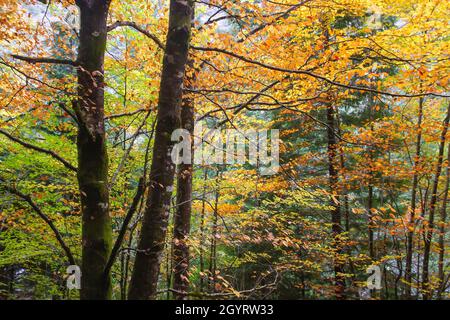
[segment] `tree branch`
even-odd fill
[[[130,116],[147,111],[149,110],[146,108],[142,108],[131,112],[127,112],[119,114],[113,114],[104,117],[105,120],[109,120],[118,118],[123,117]]]
[[[150,111],[149,109],[146,115],[139,126],[136,131],[131,138],[131,141],[129,146],[126,150],[120,162],[111,179],[109,186],[110,190],[111,190],[116,181],[117,178],[130,153],[131,150],[144,125],[146,124],[147,120],[151,113],[151,109]]]
[[[122,225],[120,231],[110,255],[104,270],[104,276],[107,277],[113,265],[121,246],[127,230],[129,224],[136,210],[140,200],[145,190],[144,178],[142,176],[139,181],[138,187],[132,203],[128,210],[127,215],[126,215]]]
[[[0,129],[0,134],[4,135],[5,136],[9,139],[17,143],[18,143],[24,147],[30,149],[49,155],[55,159],[56,160],[60,162],[67,168],[71,170],[76,172],[77,168],[71,164],[66,160],[53,151],[49,150],[30,144],[19,139],[13,136],[7,132],[2,129]]]
[[[24,194],[19,191],[14,187],[7,186],[6,184],[2,186],[9,192],[17,196],[28,203],[36,213],[52,230],[58,242],[67,256],[68,260],[71,265],[77,265],[71,251],[63,239],[59,231],[56,227],[51,219],[45,214],[42,211],[34,202],[28,194]],[[0,178],[0,181],[7,182],[2,178]]]
[[[226,50],[219,48],[211,48],[205,47],[191,46],[191,49],[199,51],[211,52],[215,52],[222,53],[248,63],[262,67],[271,70],[285,73],[298,74],[306,75],[328,83],[334,86],[340,87],[357,91],[369,92],[377,94],[385,95],[395,97],[399,97],[410,98],[428,96],[444,97],[446,98],[450,97],[449,95],[431,92],[410,94],[406,94],[387,92],[365,87],[343,84],[327,78],[324,76],[314,73],[310,71],[302,70],[287,69],[267,64],[257,61],[251,59]]]
[[[184,292],[176,290],[171,288],[164,290],[158,292],[158,294],[165,293],[169,291],[170,292],[181,294],[194,297],[203,298],[218,298],[235,297],[239,297],[245,295],[249,295],[255,292],[260,291],[266,289],[272,289],[277,286],[278,280],[278,273],[277,273],[273,282],[265,285],[259,286],[253,287],[255,288],[245,290],[232,292],[228,293],[224,292],[213,293],[197,292]]]
[[[60,59],[44,57],[32,57],[17,55],[14,54],[10,56],[16,59],[24,61],[32,64],[39,63],[58,64],[76,66],[74,67],[79,66],[79,62],[67,59]]]
[[[108,33],[109,32],[119,27],[126,26],[130,27],[143,34],[147,37],[154,41],[158,46],[160,49],[165,50],[165,47],[161,41],[154,35],[148,31],[139,26],[135,23],[130,21],[117,21],[111,25],[110,24],[107,28]]]

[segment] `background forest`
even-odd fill
[[[450,294],[449,223],[447,218],[450,180],[449,2],[445,0],[255,0],[0,0],[0,299],[448,299]],[[279,171],[272,175],[262,174],[260,161],[229,164],[194,158],[194,164],[174,165],[169,157],[175,142],[169,138],[174,129],[183,128],[192,133],[195,126],[203,137],[214,129],[279,130]],[[68,265],[81,267],[81,290],[67,288]],[[371,272],[380,280],[378,288],[366,287]]]

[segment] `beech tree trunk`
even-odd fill
[[[374,162],[375,154],[374,146],[369,146],[368,153],[369,172],[368,185],[368,197],[367,201],[368,223],[368,241],[369,257],[371,258],[372,262],[375,261],[376,256],[374,242],[374,232],[376,225],[374,218],[374,214],[372,210],[374,199],[374,172],[372,166]],[[373,108],[375,104],[375,97],[371,96],[368,106],[370,130],[373,134],[374,130],[373,121],[374,116],[373,113]]]
[[[192,202],[192,186],[193,164],[193,157],[194,153],[193,146],[193,138],[191,141],[191,159],[190,163],[183,163],[179,165],[177,179],[177,204],[174,218],[173,251],[173,263],[174,271],[173,288],[175,291],[174,297],[178,300],[185,300],[189,284],[188,280],[189,258],[189,247],[187,242],[190,230],[190,226]],[[181,115],[182,128],[186,130],[190,133],[191,139],[194,133],[194,99],[188,95],[183,97]],[[194,79],[188,76],[186,83],[188,88],[191,87]],[[192,59],[189,63],[190,68],[193,68]],[[190,69],[191,73],[195,70]]]
[[[152,162],[149,181],[150,185],[136,256],[129,289],[129,299],[152,299],[156,298],[157,285],[168,222],[170,203],[173,187],[175,166],[171,158],[171,152],[174,144],[171,140],[171,133],[180,127],[180,109],[184,76],[188,52],[191,30],[192,15],[194,4],[192,0],[170,0],[169,25],[162,71],[159,96],[158,111]]]
[[[420,98],[419,102],[418,119],[417,125],[416,152],[415,154],[414,165],[413,184],[411,194],[411,203],[410,214],[408,223],[407,238],[407,250],[406,255],[405,276],[406,286],[405,291],[405,295],[407,299],[411,298],[412,272],[412,259],[413,255],[415,219],[417,189],[418,185],[418,167],[420,163],[421,149],[421,144],[422,138],[421,127],[423,115],[423,98]]]
[[[221,177],[221,173],[219,167],[217,170],[215,185],[216,183],[215,197],[213,211],[213,218],[211,232],[210,248],[209,267],[209,287],[211,292],[216,292],[216,287],[217,277],[216,273],[217,267],[217,247],[218,225],[218,206],[220,195],[219,184],[219,180]]]
[[[202,207],[200,215],[200,241],[199,256],[200,278],[200,292],[203,292],[204,286],[204,282],[205,260],[204,256],[205,236],[205,215],[206,193],[206,183],[208,176],[207,172],[207,168],[206,167],[202,170],[204,170],[203,180],[202,203]]]
[[[78,61],[78,91],[79,97],[74,107],[79,123],[79,129],[77,139],[78,161],[78,169],[77,174],[81,198],[82,222],[82,256],[81,299],[109,299],[111,295],[110,275],[103,276],[103,272],[111,250],[112,236],[112,228],[109,214],[108,161],[106,147],[104,123],[104,55],[106,46],[107,28],[107,19],[110,0],[77,0],[76,3],[80,9],[80,23]]]
[[[337,300],[345,299],[345,278],[343,277],[344,269],[343,261],[340,256],[343,252],[342,247],[342,243],[340,236],[343,231],[341,220],[341,207],[338,200],[339,196],[338,187],[338,154],[337,156],[338,147],[335,129],[336,126],[335,121],[335,112],[331,103],[327,105],[327,122],[328,152],[329,183],[330,191],[332,196],[330,200],[332,228],[333,240],[333,245],[335,250],[334,261],[335,285],[335,296]]]
[[[450,145],[449,143],[447,152],[446,175],[446,181],[444,190],[444,194],[442,202],[441,213],[441,217],[439,229],[439,241],[438,239],[439,246],[438,273],[439,283],[438,292],[438,299],[442,299],[442,294],[445,289],[445,269],[444,261],[445,247],[445,241],[447,213],[447,206],[448,196],[450,184]]]
[[[440,140],[437,163],[436,164],[435,175],[433,183],[432,192],[429,209],[428,224],[425,229],[426,234],[425,235],[424,248],[423,261],[422,282],[422,286],[424,293],[423,297],[425,300],[430,299],[432,294],[430,289],[429,278],[429,264],[431,252],[431,247],[432,239],[434,231],[434,218],[438,196],[438,190],[439,180],[441,173],[445,146],[446,140],[446,136],[448,129],[450,117],[450,104],[448,105],[446,118],[444,120]]]

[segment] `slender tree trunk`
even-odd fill
[[[127,289],[129,277],[129,273],[131,256],[130,249],[126,250],[125,269],[124,275],[123,294],[125,301],[127,298]],[[127,248],[131,248],[133,241],[134,228],[130,228],[129,233],[129,237],[127,245]]]
[[[301,286],[301,294],[302,300],[305,300],[306,298],[306,287],[305,274],[303,270],[300,272]]]
[[[167,251],[166,258],[166,299],[169,300],[170,298],[170,291],[172,279],[172,275],[173,267],[172,263],[173,249],[173,245],[171,245],[171,243],[166,242],[164,251]]]
[[[444,266],[445,242],[445,231],[447,215],[447,205],[450,182],[450,145],[449,143],[447,153],[448,153],[447,157],[446,170],[446,180],[444,192],[444,196],[442,202],[441,214],[441,218],[439,230],[439,248],[438,271],[439,284],[438,291],[438,298],[441,299],[442,297],[442,293],[444,290],[445,281]]]
[[[369,255],[372,261],[375,261],[376,255],[374,245],[374,230],[376,226],[372,210],[373,206],[373,193],[374,189],[373,185],[374,179],[374,173],[372,167],[374,160],[375,156],[374,151],[375,151],[373,146],[369,146],[368,155],[369,170],[368,193],[368,197],[367,206],[369,222],[368,225],[368,235]],[[374,117],[373,112],[373,108],[376,103],[375,100],[375,96],[371,96],[370,100],[368,104],[369,119],[370,125],[370,132],[373,133],[374,131],[373,120]]]
[[[342,196],[344,200],[344,211],[345,231],[349,233],[350,227],[350,214],[349,197],[345,185],[344,186],[343,184],[341,193],[343,194]],[[339,151],[340,169],[340,170],[345,172],[345,162],[344,151],[342,147],[341,147],[337,150]],[[341,125],[340,117],[339,114],[338,110],[335,110],[336,128],[337,132],[339,136],[342,136]],[[341,177],[343,181],[345,181],[345,177],[341,172]]]
[[[423,255],[419,254],[417,255],[416,268],[417,272],[416,283],[416,287],[419,289],[421,286],[421,276],[420,278],[422,262],[421,256]],[[422,241],[417,241],[417,252],[422,252]],[[420,232],[420,234],[424,234],[423,224],[422,224]],[[421,205],[421,208],[422,212],[426,212],[424,211],[426,210],[424,205]],[[416,296],[418,299],[419,295],[419,291],[417,291],[417,294]]]
[[[9,294],[11,294],[10,288],[10,284],[12,280],[11,275],[11,269],[14,267],[9,266],[5,266],[0,268],[0,301],[9,299]],[[4,249],[0,247],[0,252]]]
[[[412,274],[412,266],[413,248],[414,244],[413,242],[414,236],[415,222],[416,200],[418,181],[418,169],[420,162],[421,150],[422,132],[421,128],[423,116],[423,98],[420,98],[419,103],[418,118],[417,127],[416,150],[414,162],[414,167],[413,182],[411,194],[411,203],[410,214],[408,223],[407,238],[407,250],[406,254],[405,277],[406,285],[405,294],[406,298],[411,299]]]
[[[78,158],[78,168],[77,175],[81,197],[82,219],[82,256],[81,299],[107,299],[111,298],[110,275],[103,277],[103,272],[111,250],[112,238],[112,228],[109,213],[108,169],[104,122],[104,54],[106,46],[107,29],[106,24],[110,0],[91,1],[87,0],[77,0],[76,2],[80,9],[80,23],[78,61],[79,65],[78,70],[79,99],[74,105],[79,124],[79,128],[77,140]]]
[[[210,288],[211,292],[216,292],[216,284],[217,276],[216,278],[217,260],[216,262],[217,257],[217,253],[216,249],[217,247],[218,215],[218,211],[219,193],[217,181],[218,181],[218,175],[216,178],[216,187],[213,218],[213,223],[211,233],[210,256],[209,274],[210,278]]]
[[[183,1],[179,0],[170,0],[169,25],[161,78],[156,129],[149,183],[150,187],[134,266],[129,289],[129,299],[156,299],[157,286],[169,215],[170,203],[173,187],[175,166],[171,158],[171,153],[174,143],[171,139],[172,132],[180,127],[180,109],[182,94],[183,81],[187,59],[191,30],[192,13],[194,5],[192,0]]]
[[[129,233],[129,237],[127,245],[128,250],[126,250],[125,271],[124,279],[125,277],[124,286],[124,298],[127,299],[127,291],[129,276],[130,268],[131,254],[129,248],[131,248],[134,240],[134,234],[136,230],[139,220],[139,213],[141,213],[145,202],[145,192],[140,199],[139,207],[137,210],[137,216],[134,222],[128,227]],[[152,126],[151,124],[152,129],[150,137],[148,138],[145,155],[144,165],[143,180],[144,178],[143,184],[145,187],[146,183],[146,178],[148,170],[150,145],[153,139],[153,137],[156,121],[153,121]]]
[[[450,115],[450,103],[447,109],[447,114],[444,120],[443,125],[443,129],[441,134],[438,155],[437,163],[436,164],[435,175],[432,188],[432,192],[429,209],[428,224],[425,229],[426,235],[425,233],[424,250],[423,259],[422,282],[422,286],[424,293],[424,299],[426,300],[431,298],[431,295],[429,279],[429,264],[431,252],[431,247],[432,239],[434,231],[434,218],[438,195],[437,196],[438,190],[439,180],[441,173],[445,146],[446,140],[446,135],[448,130]]]
[[[373,206],[373,195],[372,174],[372,170],[370,173],[370,178],[368,189],[368,200],[367,207],[369,219],[368,229],[369,251],[369,255],[372,261],[376,260],[375,259],[374,238],[374,232],[375,224],[372,210]],[[370,162],[371,164],[373,160],[372,151],[370,151]]]
[[[345,168],[346,170],[344,151],[341,145],[338,150],[339,150],[339,155],[341,175],[342,182],[341,192],[344,204],[344,218],[345,232],[349,233],[350,229],[350,204],[348,191],[345,185],[346,178],[345,175]],[[353,284],[356,280],[355,276],[356,272],[355,271],[355,267],[352,258],[352,250],[351,246],[347,246],[346,250],[345,250],[348,255],[348,259],[347,260],[349,268],[351,275],[351,283]],[[341,126],[341,122],[338,109],[335,110],[336,127],[338,135],[342,136]]]
[[[205,210],[206,198],[205,200],[206,194],[206,181],[208,177],[206,168],[204,168],[204,172],[203,183],[204,183],[202,195],[202,207],[200,217],[200,251],[199,255],[200,263],[200,292],[203,292],[204,286],[204,274],[205,266],[204,257],[205,229]]]
[[[399,298],[399,283],[400,281],[403,276],[403,268],[402,259],[400,258],[396,258],[397,269],[398,269],[397,274],[394,281],[394,291],[395,299],[398,300]],[[393,238],[393,242],[396,255],[401,256],[400,252],[401,248],[400,246],[400,242],[394,235]]]
[[[120,254],[120,296],[120,300],[126,300],[125,285],[126,281],[125,276],[125,253],[123,250]]]
[[[191,148],[191,156],[190,163],[183,163],[179,165],[177,180],[177,202],[174,220],[173,251],[173,257],[174,275],[173,288],[175,291],[174,297],[178,300],[186,300],[189,283],[188,279],[189,259],[189,252],[188,239],[190,228],[192,201],[193,156],[194,152],[193,147],[193,139],[190,140]],[[194,132],[194,99],[187,94],[183,99],[181,115],[182,128],[188,131],[191,139]],[[191,87],[194,80],[187,76],[187,88]],[[193,68],[192,60],[189,63],[190,68]],[[193,69],[189,70],[193,73]]]
[[[335,295],[337,300],[345,299],[345,279],[343,276],[344,270],[343,259],[340,255],[343,253],[341,234],[343,231],[341,223],[341,208],[338,198],[339,189],[338,182],[338,154],[337,156],[338,147],[335,129],[336,126],[335,121],[335,112],[331,103],[327,105],[327,122],[328,152],[328,162],[329,180],[330,192],[332,196],[330,200],[333,239],[333,243],[335,251],[334,258],[335,288]]]

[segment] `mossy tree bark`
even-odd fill
[[[180,127],[180,109],[184,76],[187,60],[191,29],[192,15],[194,4],[193,0],[170,0],[169,26],[163,63],[159,96],[158,111],[152,162],[149,181],[150,185],[135,261],[130,283],[129,294],[129,299],[154,299],[156,295],[159,272],[166,234],[170,207],[170,199],[172,194],[175,170],[175,166],[171,158],[171,153],[174,143],[171,139],[172,132]]]
[[[80,23],[78,60],[78,101],[73,104],[79,123],[79,129],[77,138],[78,160],[78,169],[77,174],[81,198],[82,216],[82,262],[81,299],[109,299],[111,295],[110,275],[104,276],[103,272],[111,250],[112,236],[111,220],[109,214],[108,167],[104,125],[104,55],[106,46],[107,28],[107,19],[110,0],[77,0],[76,3],[80,10]]]

